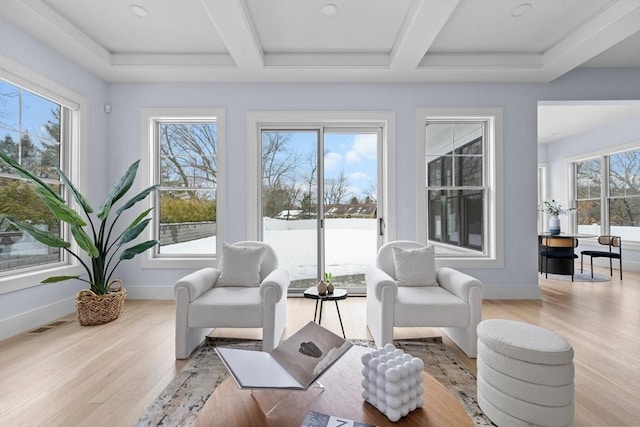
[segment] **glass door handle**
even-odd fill
[[[384,229],[385,225],[384,220],[383,218],[379,218],[379,236],[384,236]]]

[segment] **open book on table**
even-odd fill
[[[274,349],[271,353],[225,347],[217,347],[216,352],[241,388],[307,389],[317,379],[353,345],[349,342],[313,322],[309,323]]]

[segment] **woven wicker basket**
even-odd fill
[[[104,295],[98,295],[89,289],[82,290],[77,294],[76,303],[79,323],[84,326],[98,325],[110,322],[118,318],[122,311],[126,295],[126,291],[122,285],[122,281],[118,279],[110,281],[109,288],[109,292]]]

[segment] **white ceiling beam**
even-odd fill
[[[183,54],[147,53],[142,54],[138,53],[119,53],[112,55],[112,65],[117,66],[157,66],[161,67],[170,66],[199,67],[199,66],[210,67],[231,67],[235,68],[235,63],[229,54],[225,53],[217,53],[195,54],[187,53]]]
[[[574,32],[544,53],[542,58],[544,72],[548,80],[551,81],[589,60],[627,38],[640,30],[640,0],[625,0],[614,3],[593,19]]]
[[[226,46],[238,68],[244,71],[254,71],[262,69],[264,66],[263,52],[248,12],[245,8],[243,0],[200,0],[203,6]]]
[[[415,69],[420,63],[435,39],[459,4],[459,0],[442,0],[429,2],[423,1],[413,1],[403,26],[391,52],[391,69]]]

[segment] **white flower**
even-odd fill
[[[544,212],[553,216],[557,216],[561,214],[565,214],[571,211],[575,210],[575,208],[566,208],[568,209],[563,208],[561,204],[552,199],[551,201],[544,201],[544,209],[543,207]]]

